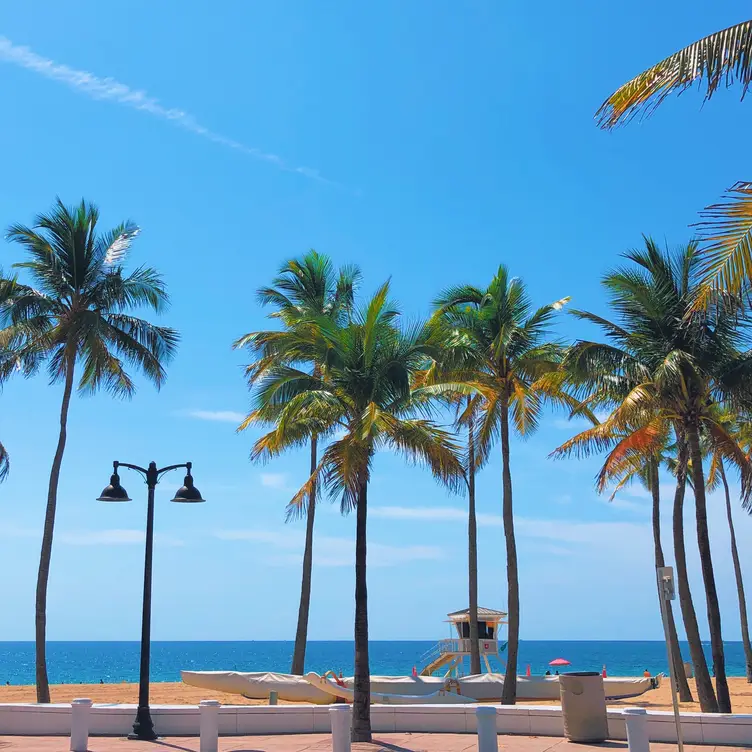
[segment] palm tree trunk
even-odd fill
[[[677,674],[677,685],[680,702],[692,702],[693,700],[684,668],[674,617],[673,611],[669,606],[668,611],[668,632],[669,648]],[[653,503],[652,512],[652,520],[655,554],[655,565],[657,569],[665,566],[665,560],[661,540],[659,470],[658,461],[651,461],[650,473],[651,491]],[[659,601],[662,595],[659,590]]]
[[[508,399],[503,396],[501,411],[501,436],[503,487],[502,511],[506,548],[508,593],[507,605],[508,617],[508,631],[507,662],[501,700],[502,704],[510,705],[516,703],[516,689],[519,634],[519,594],[518,571],[512,500],[512,484],[510,466],[509,428],[508,417]]]
[[[719,712],[731,713],[731,702],[725,668],[724,648],[722,639],[721,618],[712,560],[707,519],[706,493],[698,426],[696,420],[690,419],[686,422],[686,434],[689,447],[695,499],[697,535],[701,566],[705,589],[714,673],[716,681],[716,693]]]
[[[58,442],[52,465],[50,476],[36,591],[35,622],[36,674],[37,703],[50,703],[50,694],[46,660],[46,616],[47,594],[54,530],[59,478],[67,437],[67,420],[74,379],[75,355],[70,353],[67,357],[64,389],[60,415],[60,426]]]
[[[687,466],[687,448],[683,436],[677,434],[678,453],[677,472],[676,477],[677,481],[673,509],[673,534],[679,596],[684,625],[694,670],[698,698],[703,712],[718,712],[718,705],[704,654],[696,615],[691,596],[687,571],[683,516]]]
[[[752,646],[750,640],[746,600],[733,519],[729,488],[723,464],[719,462],[720,473],[725,493],[726,509],[730,535],[732,557],[734,569],[740,613],[741,633],[745,657],[747,683],[752,683]]]
[[[355,628],[354,632],[355,646],[354,696],[352,712],[352,725],[351,738],[353,742],[371,742],[370,701],[370,678],[366,567],[367,569],[367,479],[364,472],[361,482],[356,512],[355,593]]]
[[[313,482],[307,508],[305,544],[303,560],[301,592],[294,650],[292,662],[291,673],[295,675],[303,675],[304,671],[310,603],[312,571],[313,538],[317,487]],[[317,438],[314,434],[311,438],[310,447],[310,474],[313,475],[317,466]]]
[[[475,675],[480,674],[481,670],[478,629],[478,561],[477,538],[477,525],[475,495],[475,449],[473,420],[471,415],[468,425],[468,464],[467,471],[468,493],[468,574],[469,596],[469,628],[470,650],[470,674]],[[471,401],[468,397],[468,407]]]

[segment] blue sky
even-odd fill
[[[389,277],[408,317],[426,315],[431,298],[449,283],[485,283],[501,261],[526,280],[536,303],[570,295],[576,307],[604,311],[598,278],[646,233],[675,244],[686,240],[699,211],[737,179],[748,179],[738,148],[748,137],[747,103],[725,92],[705,108],[696,92],[669,101],[651,120],[608,134],[597,130],[591,117],[602,99],[631,75],[696,38],[747,18],[747,3],[633,2],[628,4],[414,0],[410,3],[270,2],[183,3],[178,1],[38,2],[4,5],[0,27],[0,80],[4,94],[1,223],[29,222],[59,195],[68,203],[85,196],[101,205],[104,226],[130,217],[142,227],[131,261],[158,266],[169,284],[174,305],[162,319],[182,331],[183,344],[160,394],[144,383],[132,402],[117,402],[104,395],[74,400],[61,483],[47,623],[50,639],[138,639],[145,490],[135,475],[122,474],[133,503],[107,506],[93,501],[107,481],[113,458],[143,464],[194,461],[195,482],[209,502],[195,507],[167,503],[182,478],[167,476],[157,494],[153,635],[157,639],[290,639],[295,633],[303,525],[283,523],[284,504],[305,474],[305,452],[259,468],[247,461],[253,435],[233,432],[249,401],[242,376],[243,356],[229,349],[235,337],[266,324],[253,296],[283,261],[312,247],[363,268],[365,294]],[[592,490],[595,463],[551,462],[545,456],[574,430],[561,416],[551,416],[533,439],[512,446],[522,590],[523,639],[649,639],[661,636],[654,592],[648,500],[638,489],[609,505]],[[431,639],[445,635],[445,613],[466,606],[464,501],[439,490],[426,472],[379,455],[370,496],[370,626],[375,639]],[[0,489],[0,557],[5,572],[0,640],[33,638],[33,596],[49,467],[56,442],[60,391],[42,377],[12,381],[0,396],[2,437],[13,457],[12,475]],[[350,639],[352,631],[354,521],[326,502],[319,509],[310,634],[313,639]],[[504,608],[505,591],[500,503],[500,463],[496,457],[479,477],[481,604]],[[711,523],[726,637],[738,639],[737,616],[721,499],[713,497]],[[563,338],[589,335],[582,326],[562,315],[557,331]],[[17,248],[1,243],[0,262],[5,267],[20,259]],[[738,511],[738,538],[749,539],[752,521]],[[692,559],[698,614],[703,614],[698,567]],[[743,567],[752,572],[752,552],[742,545]]]

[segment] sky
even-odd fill
[[[242,371],[247,356],[230,348],[236,337],[268,325],[253,292],[269,282],[282,262],[311,248],[362,268],[364,297],[388,278],[408,320],[427,315],[433,296],[452,283],[486,284],[501,262],[525,280],[537,305],[571,295],[573,307],[606,313],[599,278],[646,234],[673,245],[688,241],[699,212],[750,169],[738,146],[748,140],[748,107],[737,91],[723,92],[705,107],[697,91],[668,100],[651,119],[605,134],[592,118],[602,99],[632,75],[697,38],[749,17],[747,2],[537,2],[418,0],[371,3],[227,0],[222,3],[132,0],[33,1],[0,7],[0,81],[4,102],[0,224],[29,223],[59,196],[68,204],[85,197],[101,206],[103,228],[131,218],[143,229],[132,248],[131,263],[158,267],[169,286],[173,305],[159,320],[181,330],[182,343],[160,393],[140,378],[137,396],[123,403],[104,395],[73,399],[61,481],[49,592],[48,637],[54,640],[135,640],[139,638],[146,489],[138,475],[122,471],[131,504],[96,503],[115,459],[136,464],[194,462],[194,479],[207,501],[201,506],[168,503],[182,479],[178,472],[165,476],[157,491],[153,626],[155,640],[291,640],[295,633],[304,524],[284,522],[284,505],[306,476],[306,451],[255,467],[247,455],[257,432],[234,432],[250,403]],[[661,639],[647,493],[635,487],[610,503],[592,488],[597,462],[550,461],[547,454],[582,426],[550,414],[534,437],[513,441],[512,458],[521,583],[522,639]],[[377,456],[369,498],[369,619],[372,639],[433,639],[446,636],[445,614],[467,606],[465,498],[448,495],[423,471],[387,453]],[[0,561],[5,574],[0,641],[34,638],[34,590],[49,471],[57,436],[61,388],[41,375],[11,380],[0,395],[0,432],[12,458],[12,473],[0,489]],[[317,512],[310,639],[352,639],[354,521],[324,499]],[[480,605],[504,609],[506,597],[499,451],[478,477]],[[726,638],[740,639],[723,499],[710,500],[711,535]],[[751,519],[734,504],[743,568],[752,573]],[[697,610],[707,635],[696,546],[689,537],[690,568]],[[563,312],[555,331],[564,340],[595,335]],[[0,264],[6,269],[23,258],[17,247],[0,240]]]

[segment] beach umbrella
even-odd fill
[[[556,658],[549,663],[550,666],[567,666],[571,665],[571,662],[563,658]]]

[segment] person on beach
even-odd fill
[[[647,669],[645,669],[643,676],[646,678],[651,678],[651,674],[649,670]]]

